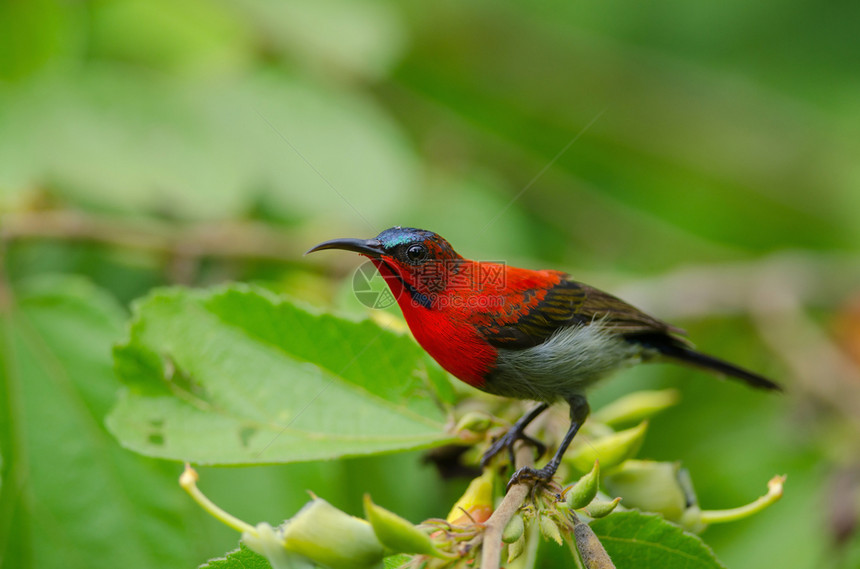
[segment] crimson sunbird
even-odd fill
[[[546,482],[553,478],[565,452],[590,411],[584,392],[590,385],[621,368],[642,362],[665,361],[696,367],[715,374],[742,380],[752,387],[779,391],[781,386],[760,375],[695,350],[680,329],[651,316],[612,295],[572,279],[568,274],[554,270],[532,270],[462,258],[443,237],[430,231],[399,226],[385,230],[373,239],[342,238],[323,242],[309,250],[341,249],[367,256],[381,273],[398,303],[414,338],[444,369],[471,386],[491,394],[540,402],[488,448],[482,459],[483,467],[503,449],[509,451],[518,439],[543,447],[523,432],[527,425],[556,401],[565,400],[570,406],[570,427],[551,460],[540,469],[524,467],[514,473],[511,483],[532,479]]]

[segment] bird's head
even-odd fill
[[[429,299],[445,290],[452,271],[456,272],[463,259],[444,238],[431,231],[397,226],[384,231],[374,238],[366,239],[343,238],[326,241],[310,249],[306,254],[326,249],[338,249],[356,252],[371,259],[385,278],[395,295],[403,289],[408,290],[414,296],[415,292]]]

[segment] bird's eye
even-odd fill
[[[406,249],[406,256],[409,261],[415,263],[422,261],[427,255],[427,249],[422,245],[412,245]]]

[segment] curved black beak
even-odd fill
[[[370,239],[366,240],[362,239],[343,238],[326,241],[315,246],[306,252],[305,255],[318,251],[328,249],[337,249],[355,252],[373,257],[378,257],[385,252],[379,239]]]

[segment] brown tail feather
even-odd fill
[[[667,335],[641,335],[629,337],[629,340],[638,342],[659,352],[662,356],[681,363],[699,368],[703,370],[741,380],[755,388],[779,391],[784,391],[780,385],[762,376],[715,357],[697,351],[684,344],[679,340]]]

